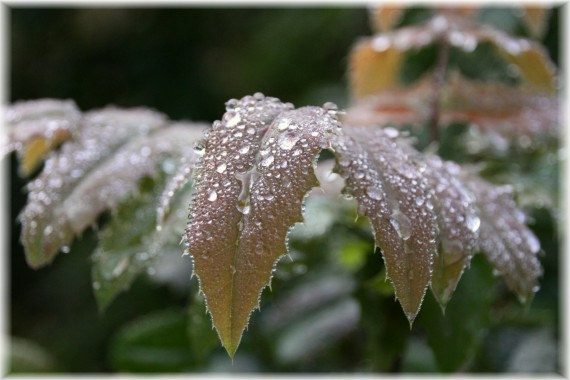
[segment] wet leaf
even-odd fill
[[[469,123],[484,133],[489,134],[493,133],[505,137],[531,136],[543,140],[558,136],[560,121],[560,101],[556,96],[523,86],[510,86],[503,84],[472,81],[454,72],[442,90],[440,105],[441,125],[447,125],[457,122]],[[354,125],[378,125],[383,126],[409,124],[419,126],[424,125],[430,113],[429,101],[435,89],[429,77],[425,77],[412,86],[377,93],[361,100],[348,109],[343,122]]]
[[[137,276],[143,273],[152,274],[160,270],[161,258],[167,255],[173,255],[180,261],[184,249],[179,244],[181,235],[186,222],[186,207],[190,199],[190,186],[186,187],[176,195],[173,200],[176,211],[168,215],[158,230],[156,222],[157,212],[156,206],[158,194],[160,194],[164,180],[152,180],[147,178],[143,182],[136,194],[124,200],[115,208],[113,217],[99,234],[99,244],[92,257],[93,262],[92,269],[93,286],[99,310],[104,310],[117,297],[119,293],[128,289]]]
[[[464,170],[460,176],[462,181],[475,196],[477,211],[481,220],[480,231],[479,247],[494,267],[496,273],[503,276],[507,284],[518,296],[521,302],[525,303],[530,301],[538,289],[538,279],[543,272],[538,256],[540,249],[540,242],[531,230],[526,226],[527,217],[515,204],[512,197],[512,187],[494,185],[469,172]]]
[[[396,296],[411,324],[418,312],[427,287],[429,285],[434,257],[436,253],[436,218],[430,207],[432,195],[428,188],[428,183],[420,171],[393,139],[397,137],[398,131],[390,129],[345,128],[345,139],[335,141],[334,147],[337,155],[339,172],[346,180],[345,192],[355,197],[359,203],[358,214],[368,217],[373,227],[376,243],[382,251],[388,275],[394,285]]]
[[[10,106],[6,111],[6,119],[8,131],[8,144],[0,156],[11,151],[17,151],[20,161],[19,173],[23,176],[29,176],[46,157],[48,153],[64,141],[70,138],[78,129],[81,115],[74,102],[51,99],[18,102]]]
[[[223,345],[232,357],[235,352],[252,310],[258,306],[260,293],[270,280],[272,271],[278,258],[287,252],[286,237],[291,227],[302,220],[302,201],[311,188],[318,185],[313,169],[319,152],[330,145],[330,135],[338,129],[334,111],[316,107],[307,107],[293,111],[291,105],[285,105],[274,98],[266,98],[260,94],[230,102],[221,123],[215,123],[205,141],[205,151],[196,180],[196,190],[190,210],[190,218],[187,229],[188,250],[194,259],[195,271],[215,326]]]
[[[481,222],[473,204],[474,199],[467,189],[456,177],[460,170],[459,166],[451,162],[444,162],[439,157],[425,155],[425,169],[424,173],[433,192],[432,203],[437,217],[439,229],[439,240],[438,255],[434,261],[431,283],[431,289],[437,301],[444,308],[451,298],[466,266],[470,261],[479,236],[479,231]]]
[[[73,140],[66,144],[47,160],[43,170],[38,177],[28,184],[28,203],[19,217],[22,224],[22,241],[26,250],[26,257],[30,266],[36,268],[51,262],[60,249],[66,250],[73,237],[94,223],[101,212],[116,207],[121,200],[138,188],[138,181],[145,176],[154,175],[164,169],[158,165],[169,157],[179,158],[195,140],[200,130],[193,125],[179,124],[171,126],[161,114],[143,109],[124,110],[113,108],[109,108],[84,114]]]

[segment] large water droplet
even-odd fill
[[[249,145],[245,145],[243,146],[239,149],[239,153],[241,154],[245,154],[248,153],[250,148]]]
[[[475,215],[470,214],[467,216],[466,223],[467,227],[470,231],[474,233],[478,231],[480,227],[480,222],[481,224],[480,218]]]
[[[294,132],[290,132],[279,136],[278,144],[281,149],[286,150],[290,150],[296,144],[299,139],[299,136],[295,133]]]
[[[366,190],[368,197],[374,200],[381,200],[382,198],[382,193],[378,188],[373,186],[369,186]]]
[[[411,236],[412,232],[412,226],[409,218],[404,214],[398,210],[397,210],[392,213],[390,221],[392,225],[396,231],[399,237],[404,240],[408,240]]]
[[[223,164],[218,165],[216,169],[217,172],[220,173],[224,173],[226,170],[227,165],[225,163],[221,163]]]
[[[239,113],[234,113],[233,115],[230,113],[229,113],[225,115],[229,116],[229,117],[226,122],[226,126],[229,128],[236,126],[241,120]]]
[[[212,191],[212,193],[211,191],[208,197],[208,200],[214,202],[212,201],[216,201],[218,196],[217,197],[217,193],[216,191]]]
[[[274,158],[271,154],[271,156],[266,157],[261,163],[262,166],[266,167],[272,164],[274,160]]]

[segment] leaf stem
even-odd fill
[[[439,126],[441,114],[441,98],[447,70],[448,66],[450,46],[447,40],[441,36],[438,42],[438,53],[437,60],[433,75],[433,85],[434,93],[430,106],[430,115],[428,119],[428,123],[430,130],[430,142],[439,142]]]

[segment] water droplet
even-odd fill
[[[212,201],[212,202],[217,200],[217,195],[216,191],[211,191],[208,197],[209,202],[210,201]]]
[[[236,206],[239,212],[240,212],[245,215],[249,214],[251,209],[250,205],[251,204],[247,203],[242,205],[239,204]]]
[[[479,230],[481,221],[480,222],[480,218],[475,215],[471,214],[469,214],[466,219],[466,223],[467,227],[471,232],[475,233]]]
[[[216,169],[217,172],[220,173],[224,173],[226,170],[227,165],[225,163],[221,163],[223,164],[218,165]]]
[[[392,213],[390,221],[392,225],[396,231],[399,237],[404,240],[408,240],[411,236],[412,232],[412,228],[410,220],[407,216],[398,210],[396,210]]]
[[[204,148],[203,144],[198,142],[198,143],[195,144],[193,148],[194,153],[199,156],[203,156],[204,152],[205,152],[205,148]]]
[[[251,135],[255,134],[255,129],[251,127],[247,129],[246,132]]]
[[[280,166],[282,168],[286,168],[288,166],[288,162],[286,160],[282,162]]]
[[[266,167],[272,164],[274,160],[274,158],[271,154],[271,156],[266,157],[261,163],[262,166]]]
[[[52,234],[53,230],[53,227],[51,225],[47,225],[49,226],[46,226],[43,232],[44,236],[48,236]]]
[[[231,128],[237,125],[237,124],[241,122],[241,118],[239,114],[240,113],[236,113],[230,112],[232,113],[227,113],[225,118],[223,119],[226,119],[226,127]]]
[[[70,247],[66,245],[62,246],[61,249],[62,253],[66,254],[70,252]]]
[[[415,200],[416,205],[418,206],[422,206],[424,204],[425,200],[423,197],[416,197]]]
[[[293,151],[292,155],[295,156],[299,156],[302,152],[302,150],[300,149],[295,149],[297,150]]]
[[[290,132],[279,136],[278,144],[282,150],[290,150],[296,144],[299,139],[299,137],[296,133],[292,132]]]
[[[277,127],[277,129],[281,131],[285,130],[289,127],[290,121],[289,119],[282,119],[278,122]]]
[[[239,149],[239,153],[241,154],[245,154],[248,153],[250,148],[249,145],[245,145],[243,146]]]
[[[394,139],[398,137],[399,135],[399,131],[396,129],[392,127],[386,127],[385,129],[384,127],[384,132],[389,138]]]
[[[369,186],[366,190],[368,197],[374,200],[381,200],[382,198],[382,192],[377,188],[373,186]]]

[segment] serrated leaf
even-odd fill
[[[538,279],[543,273],[538,257],[540,250],[540,242],[530,229],[526,225],[527,219],[524,213],[517,208],[512,198],[512,187],[494,185],[463,169],[461,179],[476,198],[476,205],[480,220],[480,237],[479,247],[494,267],[496,272],[504,277],[507,284],[518,296],[520,301],[524,303],[530,301],[538,288]]]
[[[187,217],[185,209],[191,198],[191,189],[189,183],[179,189],[171,200],[176,211],[165,216],[158,229],[157,218],[157,203],[158,195],[162,193],[164,179],[152,180],[148,178],[141,185],[134,195],[122,201],[114,210],[112,219],[99,234],[99,244],[92,257],[93,261],[92,272],[95,296],[100,310],[104,310],[115,298],[119,293],[127,289],[139,274],[152,272],[160,270],[160,259],[166,255],[175,255],[178,260],[182,254],[184,249],[180,246],[180,235],[184,228]],[[197,157],[188,157],[181,167],[185,167],[191,162]]]
[[[109,107],[103,110],[86,113],[80,121],[81,128],[76,132],[76,137],[48,159],[41,174],[28,185],[28,202],[20,217],[23,226],[22,241],[26,250],[26,257],[30,266],[37,268],[50,262],[61,248],[69,244],[74,236],[93,223],[102,211],[116,206],[121,199],[137,188],[139,179],[148,175],[152,175],[159,170],[157,163],[169,155],[178,156],[191,145],[199,132],[188,125],[169,125],[163,115],[144,109],[123,110]]]
[[[51,99],[17,102],[10,106],[6,112],[6,118],[8,129],[8,144],[0,156],[12,151],[16,150],[20,159],[19,173],[23,176],[29,176],[45,158],[49,152],[74,134],[78,128],[81,115],[74,102]]]
[[[443,162],[438,156],[424,155],[425,169],[424,174],[428,180],[429,185],[433,192],[432,202],[434,210],[437,216],[439,229],[439,242],[438,255],[434,261],[431,283],[431,289],[437,301],[444,308],[451,298],[466,266],[470,261],[479,236],[480,220],[473,205],[473,198],[466,188],[456,177],[460,170],[459,166],[451,162]]]
[[[418,312],[427,287],[430,281],[433,259],[436,252],[436,218],[429,206],[432,196],[428,188],[428,184],[421,172],[391,137],[397,137],[397,131],[393,130],[387,132],[381,129],[345,128],[345,138],[335,141],[334,147],[337,155],[339,172],[346,180],[345,192],[355,197],[359,203],[358,214],[368,217],[373,227],[376,242],[383,254],[388,276],[394,284],[395,294],[411,324]]]
[[[302,201],[307,192],[318,184],[313,169],[318,153],[330,144],[329,136],[337,127],[334,111],[328,112],[318,107],[307,107],[294,111],[276,99],[258,95],[230,103],[221,123],[215,123],[205,142],[205,152],[196,184],[196,192],[191,206],[187,234],[188,249],[194,258],[195,274],[199,277],[201,289],[205,296],[208,308],[223,345],[232,357],[235,352],[252,310],[258,306],[260,293],[270,280],[272,271],[278,258],[287,252],[286,237],[291,227],[302,220]]]

